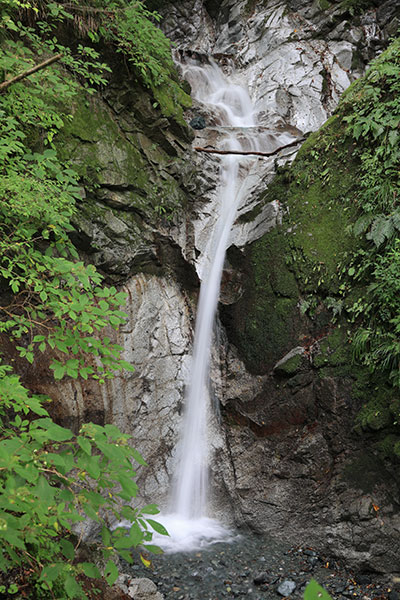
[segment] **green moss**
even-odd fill
[[[325,338],[320,343],[320,351],[314,359],[314,365],[316,368],[327,367],[335,367],[343,365],[350,365],[351,359],[351,354],[347,334],[343,327],[337,327]]]
[[[330,2],[327,0],[319,0],[319,5],[322,11],[323,10],[327,10],[332,7],[331,6]]]
[[[348,226],[354,217],[355,211],[346,199],[351,193],[356,181],[358,165],[351,155],[351,149],[343,139],[344,125],[334,116],[317,132],[308,137],[291,167],[280,172],[266,191],[263,199],[265,203],[277,201],[284,207],[283,225],[252,244],[248,252],[248,261],[244,268],[248,275],[245,294],[235,307],[226,310],[230,315],[226,322],[231,336],[247,366],[254,372],[266,373],[287,351],[299,344],[299,333],[308,324],[318,337],[329,324],[332,315],[324,307],[324,299],[337,297],[339,288],[338,265],[345,252],[353,248],[354,240],[348,232]],[[322,354],[320,367],[340,365],[350,362],[345,333],[341,334],[340,345]],[[300,311],[306,297],[306,306],[313,306],[312,323]],[[339,334],[334,333],[329,345],[334,344]]]
[[[154,97],[159,104],[163,115],[167,117],[173,117],[182,126],[186,128],[187,124],[184,118],[183,113],[184,109],[192,107],[192,99],[182,88],[179,84],[171,80],[167,83],[152,89]]]
[[[245,294],[233,308],[226,307],[223,311],[226,318],[232,318],[233,327],[228,327],[235,343],[241,351],[249,369],[254,372],[266,372],[293,346],[291,343],[295,330],[298,326],[299,312],[297,308],[298,298],[298,289],[294,275],[287,267],[284,254],[285,240],[279,228],[252,245],[246,270],[249,275]],[[233,316],[228,314],[233,309]]]
[[[126,124],[122,118],[122,124],[116,116],[103,102],[95,98],[88,98],[82,90],[73,107],[73,117],[56,141],[59,153],[62,158],[71,162],[86,189],[92,192],[98,199],[112,205],[116,204],[125,210],[134,210],[146,215],[153,213],[157,217],[166,217],[186,202],[186,197],[175,178],[166,171],[171,166],[170,142],[164,137],[166,149],[141,132],[139,122],[136,130],[131,126],[136,124],[132,115],[132,123]],[[151,119],[152,109],[148,101],[146,119]],[[122,213],[119,218],[126,220],[127,216]],[[158,115],[154,114],[154,123]],[[180,161],[176,156],[173,161]]]
[[[385,436],[383,440],[381,440],[376,444],[376,448],[383,458],[393,459],[394,456],[400,456],[396,453],[395,448],[397,448],[400,440],[399,436],[391,433]]]
[[[279,373],[285,375],[289,377],[296,374],[300,368],[302,361],[302,354],[296,354],[281,364],[279,366]]]
[[[393,423],[393,418],[390,410],[389,403],[390,393],[388,394],[387,389],[380,389],[376,390],[372,398],[362,408],[356,418],[356,431],[369,430],[378,431],[384,429]]]

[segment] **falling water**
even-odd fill
[[[178,467],[174,485],[172,505],[173,513],[160,518],[170,533],[170,539],[156,539],[167,552],[192,549],[211,542],[229,537],[229,533],[220,523],[207,517],[208,455],[207,427],[209,404],[209,375],[211,344],[225,254],[229,243],[229,237],[238,207],[243,195],[243,189],[240,184],[239,169],[255,160],[227,154],[221,159],[219,196],[220,214],[207,248],[208,260],[203,271],[196,321],[192,367],[185,405],[182,435],[178,450]],[[184,68],[184,76],[191,84],[194,98],[208,107],[221,127],[226,127],[227,137],[224,149],[235,150],[257,150],[257,144],[254,140],[254,135],[243,136],[243,128],[255,127],[252,103],[246,90],[241,86],[228,82],[217,65],[213,63],[206,65],[187,64]],[[231,128],[241,128],[241,141],[235,135]]]

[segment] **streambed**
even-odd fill
[[[398,595],[392,589],[390,580],[382,578],[376,574],[349,571],[328,557],[320,556],[315,549],[306,547],[294,547],[266,536],[257,536],[253,534],[239,535],[233,543],[219,542],[205,549],[187,553],[166,554],[152,557],[152,569],[143,567],[137,555],[134,566],[124,563],[121,570],[135,577],[147,577],[154,581],[166,600],[220,600],[224,598],[248,598],[252,600],[275,600],[285,597],[277,591],[279,586],[286,581],[293,581],[297,586],[289,597],[295,599],[302,598],[305,587],[312,577],[319,582],[328,590],[334,600],[345,600],[349,598],[366,600],[381,599],[398,600]]]

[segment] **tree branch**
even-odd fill
[[[46,67],[61,59],[63,54],[59,54],[55,56],[40,63],[18,75],[9,80],[7,80],[0,84],[0,93],[4,92],[8,87],[24,78],[25,78]]]
[[[270,152],[254,151],[225,150],[218,150],[209,148],[197,147],[192,148],[198,152],[202,152],[214,154],[225,155],[252,155],[264,157],[269,157],[275,155],[283,149],[291,147],[296,145],[305,140],[305,138],[298,138],[290,143],[279,147],[274,150]]]

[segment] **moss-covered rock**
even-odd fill
[[[378,431],[383,430],[391,426],[395,422],[394,414],[398,415],[399,401],[393,389],[386,386],[375,386],[375,389],[370,389],[370,398],[366,404],[364,404],[356,418],[355,430],[359,432],[363,431]]]
[[[224,321],[231,337],[247,366],[252,372],[265,373],[286,353],[304,340],[320,337],[326,333],[332,315],[326,309],[326,298],[336,298],[339,292],[338,265],[347,250],[353,246],[354,240],[347,231],[355,210],[347,199],[355,185],[358,165],[352,154],[352,147],[342,141],[343,126],[337,117],[332,117],[320,131],[311,135],[303,145],[292,167],[278,174],[265,193],[264,202],[279,201],[284,213],[282,226],[267,234],[249,247],[242,265],[236,264],[246,272],[245,293],[237,304],[224,310]]]
[[[244,270],[246,274],[245,292],[237,304],[222,308],[223,318],[233,342],[236,344],[250,371],[260,373],[271,370],[275,363],[293,347],[299,344],[292,341],[296,338],[296,331],[300,328],[301,316],[297,307],[298,301],[298,288],[293,274],[286,265],[284,251],[285,241],[279,228],[252,245],[251,251],[247,253]]]
[[[185,124],[171,114],[168,119],[163,115],[160,103],[153,102],[151,92],[138,88],[138,84],[111,82],[104,95],[88,96],[83,89],[72,106],[73,118],[68,122],[56,141],[58,151],[63,159],[70,162],[79,175],[83,188],[82,199],[75,220],[76,232],[73,237],[77,245],[91,256],[91,260],[99,267],[113,275],[126,276],[136,270],[152,270],[151,263],[158,265],[154,236],[159,223],[185,207],[187,200],[186,189],[194,172],[188,163],[184,163],[183,153],[189,146],[190,134]]]
[[[279,361],[274,367],[274,374],[279,376],[288,377],[292,377],[299,373],[308,369],[309,367],[309,362],[305,352],[304,348],[300,346],[292,350]]]
[[[351,350],[347,333],[343,327],[339,326],[333,329],[328,335],[319,342],[318,352],[314,358],[313,364],[315,368],[323,370],[321,374],[323,376],[328,368],[346,367],[344,370],[347,374],[352,372],[351,357]],[[343,368],[339,371],[343,374]]]

